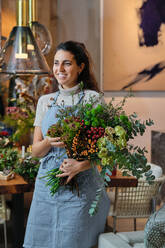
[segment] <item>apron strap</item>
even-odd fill
[[[85,95],[85,92],[83,91],[82,90],[79,94],[80,98],[79,96],[79,100],[77,104],[80,104],[83,99]]]
[[[55,105],[57,101],[57,99],[60,93],[60,91],[57,91],[55,97],[54,95],[53,104],[51,105]]]

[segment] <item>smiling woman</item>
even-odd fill
[[[96,215],[90,217],[88,212],[91,204],[91,200],[95,199],[96,190],[102,186],[103,188],[103,184],[97,170],[93,171],[89,160],[79,161],[67,157],[65,147],[60,137],[47,137],[47,132],[50,126],[58,122],[59,118],[56,115],[60,109],[60,104],[64,107],[76,105],[83,102],[87,103],[91,98],[95,98],[97,104],[103,101],[100,96],[96,81],[91,69],[91,64],[88,52],[82,43],[72,41],[68,41],[59,45],[56,50],[54,60],[53,72],[59,87],[57,92],[43,96],[39,99],[36,112],[34,138],[32,149],[33,155],[38,157],[42,157],[41,163],[36,181],[34,194],[27,225],[24,246],[26,248],[32,247],[35,248],[42,247],[53,248],[90,248],[97,243],[98,235],[103,232],[109,208],[109,199],[104,189],[101,203],[100,201],[99,209]],[[66,186],[60,186],[59,191],[52,196],[50,192],[50,188],[46,186],[47,181],[44,177],[49,170],[60,168],[61,172],[60,177],[68,176],[68,178]],[[76,176],[79,187],[79,197],[75,188],[72,192],[68,183]],[[81,84],[82,80],[84,85],[83,90]]]
[[[80,67],[79,65],[77,65],[74,55],[67,51],[60,50],[56,52],[53,69],[54,74],[59,84],[64,88],[69,88],[73,87],[77,84],[77,80],[79,75],[82,71],[84,67],[85,63],[81,63]]]

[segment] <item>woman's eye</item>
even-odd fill
[[[71,64],[70,62],[65,62],[64,64],[68,66],[72,65]]]
[[[54,65],[58,65],[58,62],[56,61],[55,60]]]

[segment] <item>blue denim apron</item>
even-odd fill
[[[61,186],[58,191],[54,196],[51,196],[49,187],[45,186],[46,179],[40,179],[40,177],[44,176],[47,171],[60,166],[64,158],[68,158],[66,154],[61,157],[65,150],[64,148],[52,148],[48,154],[42,159],[38,174],[36,180],[34,193],[27,224],[24,245],[25,248],[89,248],[97,243],[98,235],[103,232],[110,205],[109,199],[105,191],[103,193],[98,211],[95,216],[90,217],[88,211],[93,200],[95,199],[96,191],[103,183],[99,176],[98,171],[94,169],[90,169],[80,173],[76,176],[79,187],[79,191],[80,195],[78,197],[76,189],[72,192],[68,186]],[[47,112],[42,123],[42,130],[43,136],[45,136],[49,127],[58,121],[56,114],[60,107],[56,103],[59,93],[57,92],[54,99],[54,103]],[[79,101],[77,104],[84,98],[84,92],[79,92]]]

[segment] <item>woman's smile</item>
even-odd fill
[[[65,79],[67,75],[62,73],[59,73],[57,74],[58,78],[63,79]]]

